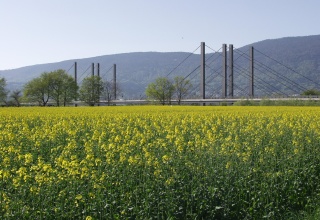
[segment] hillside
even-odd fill
[[[315,36],[297,37],[289,37],[278,39],[260,41],[240,48],[235,47],[234,56],[234,73],[235,95],[240,96],[246,96],[246,92],[248,85],[248,68],[249,64],[248,55],[249,46],[254,46],[255,50],[255,93],[259,95],[282,94],[293,94],[298,93],[305,89],[319,88],[320,80],[319,76],[320,70],[320,35]],[[74,62],[78,63],[78,82],[80,83],[83,78],[91,74],[91,63],[100,63],[100,75],[107,80],[112,80],[112,68],[113,64],[117,64],[117,80],[122,90],[123,98],[139,98],[144,96],[145,87],[157,77],[162,76],[168,76],[172,78],[177,75],[186,76],[190,74],[188,78],[194,83],[194,96],[196,96],[199,85],[199,69],[195,69],[200,65],[200,55],[181,52],[160,53],[158,52],[140,52],[138,53],[132,53],[109,55],[95,57],[75,60],[69,60],[56,63],[44,64],[24,67],[16,69],[0,71],[0,76],[7,79],[9,89],[22,88],[25,83],[38,76],[43,72],[47,72],[58,69],[65,69],[69,74],[74,75]],[[221,95],[221,63],[222,57],[220,52],[213,54],[206,54],[206,71],[207,97],[213,97]],[[181,63],[188,55],[189,57],[185,62]],[[211,52],[208,48],[206,52]]]

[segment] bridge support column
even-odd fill
[[[200,69],[201,67],[200,75],[201,73],[200,82],[200,96],[201,94],[200,98],[203,99],[205,99],[205,42],[201,42],[201,64]],[[205,105],[205,103],[202,104]]]
[[[97,76],[100,77],[100,63],[97,63]],[[100,106],[100,97],[99,95],[98,102],[98,106]],[[98,94],[100,94],[100,89],[98,86]]]
[[[100,63],[97,63],[97,76],[100,77]]]
[[[77,83],[77,62],[75,62],[74,65],[74,78],[76,85]]]
[[[113,90],[114,94],[114,100],[116,100],[117,96],[117,91],[116,76],[116,64],[113,64],[113,86],[114,92]]]
[[[227,94],[227,46],[228,45],[224,44],[222,46],[222,58],[223,56],[222,65],[222,72],[223,70],[222,75],[222,98],[226,98]]]
[[[77,62],[75,62],[74,65],[74,76],[75,84],[78,85],[77,82]],[[77,101],[77,97],[76,96],[74,100]],[[75,102],[74,106],[77,107],[77,105]]]
[[[234,94],[233,81],[233,45],[231,44],[229,44],[229,74],[228,91],[229,89],[228,97],[233,98]]]
[[[254,96],[254,49],[252,45],[249,49],[250,62],[249,69],[249,97],[253,98]]]

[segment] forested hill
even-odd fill
[[[313,35],[315,36],[295,37],[287,37],[278,39],[266,40],[254,43],[238,49],[245,52],[249,50],[248,46],[253,46],[255,49],[254,59],[258,62],[255,62],[255,68],[256,76],[260,78],[256,80],[262,82],[261,84],[267,85],[268,84],[288,94],[292,94],[296,91],[300,91],[304,89],[320,89],[320,35]],[[248,61],[242,59],[241,64],[245,66]]]
[[[38,76],[43,72],[49,72],[58,69],[65,69],[70,74],[74,74],[73,65],[76,61],[78,65],[78,77],[80,82],[83,77],[91,74],[91,63],[100,63],[100,75],[108,80],[112,80],[112,65],[117,64],[117,80],[122,90],[124,98],[138,98],[144,95],[145,87],[156,78],[160,76],[164,76],[173,77],[177,75],[186,76],[190,74],[189,78],[193,83],[196,88],[199,83],[199,72],[196,68],[200,65],[200,55],[181,52],[160,53],[158,52],[136,52],[138,53],[115,54],[82,59],[76,59],[53,63],[29,66],[11,70],[6,70],[0,71],[0,77],[5,77],[8,83],[9,88],[21,88],[28,81]],[[234,45],[235,49],[234,55],[235,63],[235,83],[237,92],[241,95],[241,91],[246,90],[248,79],[246,72],[248,68],[248,47],[252,45],[256,49],[255,54],[255,60],[258,62],[255,65],[257,78],[256,89],[259,94],[275,92],[275,88],[291,94],[296,92],[289,87],[295,87],[297,82],[303,86],[299,89],[309,88],[319,88],[320,82],[320,35],[315,36],[295,37],[289,37],[278,39],[260,41],[240,48]],[[208,89],[207,94],[214,95],[218,95],[221,82],[221,53],[211,54],[211,52],[208,48],[206,56],[208,68],[206,73],[208,81],[208,87],[217,89]],[[269,72],[260,66],[262,64],[273,70]],[[294,81],[296,83],[288,83],[280,77]],[[267,87],[268,84],[273,85],[272,89]],[[185,62],[181,63],[185,58]]]

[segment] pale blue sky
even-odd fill
[[[212,48],[218,50],[223,43],[232,44],[237,48],[262,40],[293,36],[320,35],[319,27],[320,15],[320,0],[0,0],[0,70],[9,69],[38,64],[56,62],[66,60],[121,53],[154,51],[161,52],[167,52],[178,51],[191,52],[204,42]]]

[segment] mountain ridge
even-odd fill
[[[186,52],[131,52],[129,53],[123,53],[106,55],[77,59],[71,59],[58,62],[43,64],[37,64],[10,70],[0,70],[0,77],[5,77],[8,83],[8,88],[21,88],[25,83],[34,78],[39,76],[42,72],[49,72],[58,69],[65,69],[70,75],[74,74],[73,66],[76,61],[78,65],[78,75],[79,81],[84,77],[91,74],[91,63],[100,63],[100,75],[108,80],[112,80],[112,72],[110,69],[115,63],[117,66],[117,78],[125,98],[138,98],[144,95],[145,87],[157,77],[162,76],[166,76],[173,77],[177,75],[185,76],[192,72],[196,67],[200,65],[200,54],[193,54]],[[312,35],[308,36],[286,37],[275,39],[267,39],[249,44],[240,48],[236,48],[234,54],[235,64],[238,70],[235,73],[235,84],[239,87],[238,92],[245,89],[247,80],[245,72],[249,63],[247,52],[250,46],[254,47],[256,52],[254,58],[257,62],[257,71],[255,71],[257,76],[257,90],[260,95],[264,93],[262,87],[267,85],[261,84],[259,93],[259,78],[273,85],[282,92],[294,93],[296,91],[290,91],[290,86],[283,86],[279,79],[273,79],[272,73],[265,74],[262,70],[259,72],[259,62],[271,68],[276,68],[275,72],[281,73],[284,77],[295,80],[301,84],[303,88],[307,89],[312,88],[319,88],[320,80],[318,76],[320,72],[320,35]],[[215,77],[216,80],[209,81],[207,85],[217,89],[221,83],[221,52],[215,54],[211,53],[206,54],[208,69],[206,70],[208,79]],[[199,82],[197,74],[200,74],[196,72],[191,74],[192,80],[195,88]],[[283,66],[287,66],[301,73],[303,76],[289,71]],[[213,89],[207,93],[213,96],[217,96],[220,92]],[[309,82],[304,78],[310,78],[314,79],[315,83]],[[185,58],[185,62],[181,63]]]

